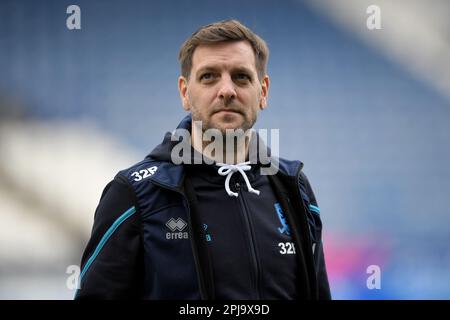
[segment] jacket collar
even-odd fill
[[[164,137],[162,142],[151,151],[145,158],[148,160],[159,162],[158,169],[154,175],[149,178],[156,183],[164,186],[170,189],[181,190],[183,183],[185,168],[183,164],[174,164],[171,159],[171,152],[174,146],[179,142],[178,140],[172,141],[172,136],[176,133],[174,132],[167,132]],[[295,178],[303,167],[303,163],[300,161],[292,161],[281,158],[270,157],[270,160],[277,163],[279,169],[277,174],[279,174]],[[191,114],[189,114],[181,120],[176,129],[184,129],[190,132],[191,130],[192,121]],[[270,156],[270,148],[268,153]]]

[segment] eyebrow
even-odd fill
[[[204,66],[206,67],[202,67],[196,72],[196,76],[200,75],[201,73],[208,72],[216,72],[219,68],[215,66]],[[238,66],[240,67],[232,68],[231,72],[238,72],[247,73],[251,75],[253,75],[254,74],[252,70],[244,66]]]

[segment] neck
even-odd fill
[[[249,149],[250,135],[251,134],[250,130],[244,133],[238,135],[236,134],[222,134],[222,139],[215,138],[211,139],[204,139],[204,135],[202,129],[192,125],[192,131],[191,144],[196,151],[217,163],[235,164],[245,162],[247,158]]]

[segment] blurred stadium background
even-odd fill
[[[269,69],[271,80],[269,106],[258,122],[258,128],[280,128],[281,156],[302,160],[316,192],[324,221],[324,241],[332,294],[335,299],[450,299],[450,2],[443,0],[424,1],[412,0],[342,0],[278,1],[274,0],[90,1],[41,1],[1,0],[0,8],[0,299],[72,299],[74,292],[66,287],[66,266],[79,264],[82,251],[89,237],[94,211],[103,188],[118,170],[142,159],[183,116],[176,85],[179,72],[177,53],[182,42],[199,26],[218,20],[237,18],[266,39],[271,50]],[[81,7],[81,30],[68,30],[66,8],[73,3]],[[381,30],[368,30],[366,9],[373,3],[381,8]],[[366,268],[377,264],[381,269],[381,289],[368,290]]]

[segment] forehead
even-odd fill
[[[235,41],[231,42],[221,42],[213,44],[202,44],[197,47],[194,52],[192,62],[192,71],[194,71],[204,67],[227,68],[237,67],[240,66],[249,68],[256,71],[255,56],[253,49],[248,41]]]

